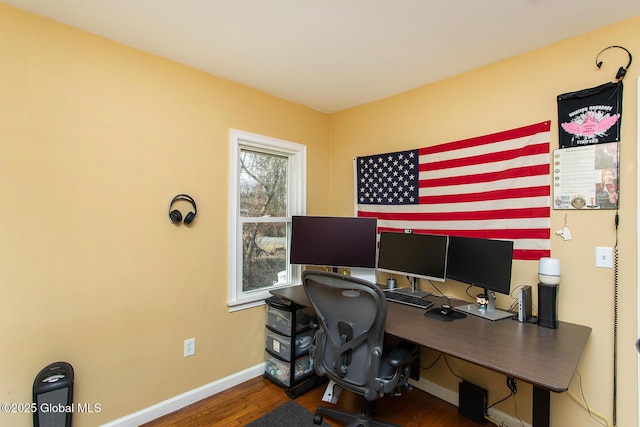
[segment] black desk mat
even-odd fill
[[[437,307],[432,309],[425,312],[424,316],[442,321],[449,322],[467,317],[466,314],[453,310],[448,314],[444,314],[440,313],[441,307]]]

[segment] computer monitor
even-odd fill
[[[486,309],[474,303],[456,308],[466,312],[493,320],[513,316],[510,313],[495,309],[495,292],[510,295],[513,249],[513,241],[464,237],[450,236],[447,278],[478,287],[483,288],[488,301]]]
[[[376,263],[377,229],[377,218],[314,216],[293,216],[291,230],[290,263],[314,266],[360,268],[375,269]]]
[[[447,266],[448,236],[444,235],[392,232],[380,232],[378,263],[377,268],[380,271],[404,275],[411,277],[444,282],[446,278]],[[416,280],[412,280],[412,290],[417,291]]]

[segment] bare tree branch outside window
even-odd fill
[[[244,291],[260,289],[286,280],[287,264],[286,258],[287,248],[287,205],[288,161],[286,157],[266,153],[242,150],[240,157],[240,211],[243,222],[242,238],[243,270],[242,286]]]

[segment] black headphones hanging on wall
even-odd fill
[[[612,48],[616,48],[624,50],[628,55],[629,61],[626,67],[621,66],[618,70],[615,79],[620,82],[625,76],[627,71],[631,64],[632,60],[632,56],[630,52],[625,48],[621,46],[614,45],[605,48],[598,53],[595,60],[597,68],[599,69],[603,66],[603,61],[598,61],[599,56],[605,51]]]
[[[172,224],[179,224],[182,220],[183,217],[181,212],[177,209],[171,210],[174,203],[180,200],[186,201],[190,203],[193,207],[193,211],[186,214],[184,218],[184,224],[190,224],[195,218],[197,214],[197,207],[194,199],[190,196],[186,194],[177,194],[171,201],[169,207],[169,218]]]

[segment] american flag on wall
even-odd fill
[[[533,260],[550,256],[550,121],[488,135],[412,150],[381,154],[355,158],[357,217],[378,217],[378,232],[411,230],[416,233],[437,234],[507,240],[514,240],[514,259]]]

